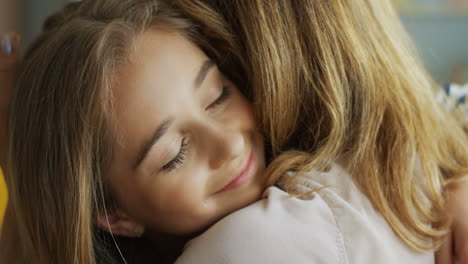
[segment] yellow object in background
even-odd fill
[[[3,173],[0,168],[0,228],[1,228],[3,221],[4,214],[6,209],[7,201],[8,197],[6,185],[4,178]]]

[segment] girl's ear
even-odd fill
[[[132,219],[120,210],[116,209],[117,210],[112,210],[107,212],[107,214],[103,212],[99,213],[97,217],[96,225],[103,230],[112,234],[121,236],[130,237],[141,237],[143,234],[145,229],[144,225],[139,223]]]

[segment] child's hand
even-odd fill
[[[452,233],[447,238],[446,242],[436,254],[436,258],[437,264],[468,264],[468,201],[468,181],[462,185],[450,191],[448,203],[449,214],[453,217]]]
[[[7,135],[7,123],[11,98],[15,84],[17,66],[19,62],[19,51],[18,46],[20,39],[18,35],[12,33],[4,34],[0,33],[0,166],[4,167],[5,166]]]

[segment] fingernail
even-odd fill
[[[0,42],[0,52],[5,55],[11,55],[13,52],[13,39],[11,36],[7,35],[3,36],[2,35]]]

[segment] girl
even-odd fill
[[[122,236],[135,237],[143,236],[158,250],[164,250],[167,233],[178,234],[170,259],[174,259],[187,239],[205,230],[224,216],[258,200],[263,190],[264,176],[269,186],[287,171],[323,170],[340,157],[349,157],[349,170],[354,180],[399,237],[412,247],[422,249],[432,240],[436,247],[447,229],[444,185],[457,182],[467,171],[466,135],[450,116],[438,108],[428,88],[431,84],[406,50],[406,44],[392,34],[400,31],[390,6],[362,0],[351,3],[344,1],[301,1],[287,4],[271,1],[239,1],[219,2],[210,6],[203,2],[176,1],[171,4],[161,1],[90,1],[74,4],[47,22],[45,31],[26,54],[19,78],[10,121],[10,159],[9,184],[17,219],[24,260],[40,263],[92,263],[114,241],[96,228]],[[262,139],[250,105],[241,91],[251,99],[257,109],[267,145],[267,160],[274,159],[263,176],[265,158]],[[424,174],[419,185],[413,182],[414,156],[417,152]],[[441,123],[451,125],[451,130],[442,129]],[[411,65],[412,75],[402,70]],[[240,38],[240,44],[233,38],[232,31]],[[420,190],[428,192],[421,198]],[[300,151],[283,153],[292,149]]]

